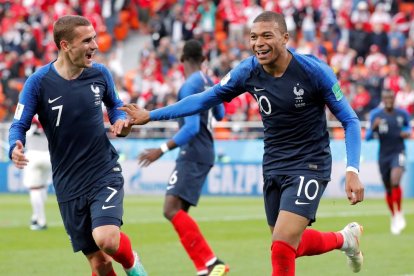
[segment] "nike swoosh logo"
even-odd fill
[[[295,202],[296,205],[306,205],[311,203],[308,202],[301,202],[297,199]]]
[[[174,185],[169,185],[169,187],[168,185],[166,189],[169,190],[175,187]]]
[[[265,90],[264,88],[258,88],[254,87],[254,91],[257,92]]]
[[[111,206],[107,206],[103,205],[102,207],[102,211],[103,210],[116,207],[117,206],[109,205]]]
[[[50,104],[56,101],[62,97],[63,96],[60,96],[52,100],[49,98],[48,100],[49,105]]]

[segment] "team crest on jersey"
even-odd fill
[[[295,96],[295,107],[297,108],[304,107],[306,104],[303,99],[304,91],[304,89],[302,88],[300,88],[300,84],[298,82],[295,87],[294,85],[293,92]]]
[[[336,83],[332,86],[332,90],[334,94],[337,101],[340,101],[343,97],[343,93],[340,87],[338,82]]]
[[[91,90],[94,94],[94,102],[96,106],[101,105],[100,89],[99,86],[95,86],[94,82],[91,86]]]
[[[220,82],[221,86],[222,86],[226,85],[231,78],[231,76],[230,72],[228,73],[224,76]]]

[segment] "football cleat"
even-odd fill
[[[342,230],[340,232],[343,236],[344,240],[343,245],[341,249],[347,257],[348,264],[352,271],[355,273],[360,271],[363,263],[363,255],[360,249],[359,241],[363,231],[363,227],[355,222],[350,223]]]
[[[398,211],[398,213],[397,211],[395,215],[394,218],[395,216],[397,226],[399,230],[400,231],[404,230],[406,227],[406,221],[404,215],[402,211]]]
[[[32,221],[30,227],[31,230],[36,231],[47,230],[47,226],[46,224],[44,225],[40,225],[36,222],[38,221]]]
[[[229,266],[222,261],[218,259],[212,264],[213,265],[208,266],[208,276],[222,276],[227,275],[227,274],[229,271]]]
[[[137,253],[134,250],[134,264],[131,268],[127,269],[125,269],[126,274],[129,276],[146,276],[148,275],[145,270],[143,266]]]
[[[391,218],[390,230],[393,235],[399,235],[401,232],[401,230],[398,224],[398,220],[397,215],[393,215]]]

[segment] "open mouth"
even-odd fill
[[[93,57],[93,53],[88,53],[87,55],[86,53],[86,58],[90,61],[91,61]]]
[[[256,51],[257,58],[258,57],[264,57],[271,51],[269,50],[259,50],[261,51]]]

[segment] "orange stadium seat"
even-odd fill
[[[129,29],[129,24],[127,23],[121,23],[116,26],[115,25],[114,31],[114,35],[116,40],[120,41],[125,39],[128,35]]]
[[[101,32],[97,37],[97,42],[99,47],[99,51],[104,53],[110,50],[112,46],[112,40],[111,35],[106,32]]]

